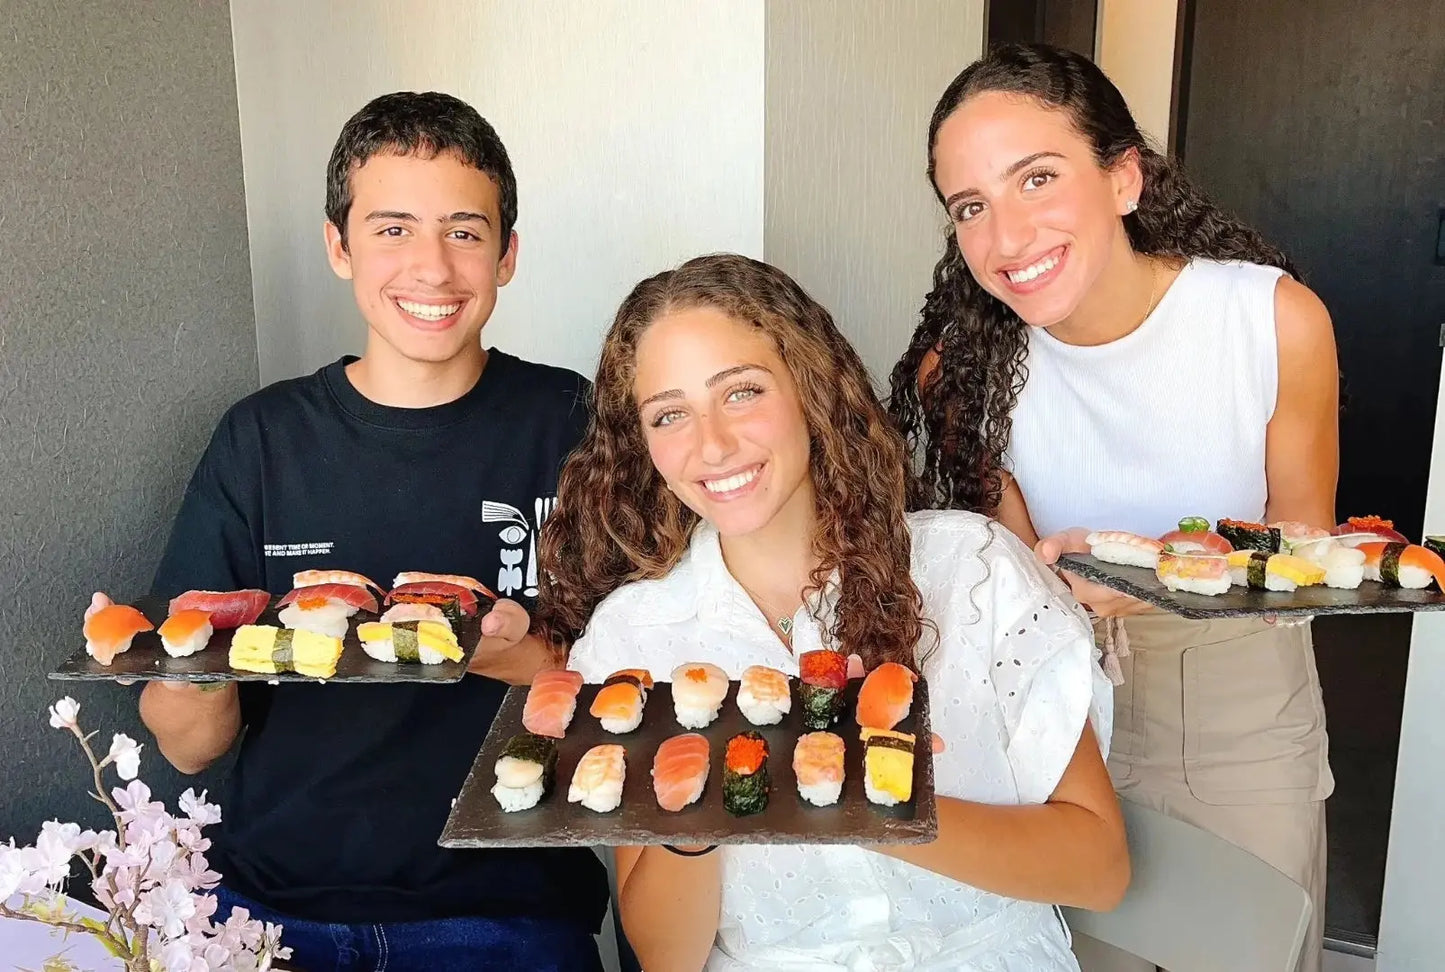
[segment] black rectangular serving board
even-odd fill
[[[507,846],[609,846],[659,844],[833,844],[926,843],[936,839],[937,825],[928,698],[925,680],[916,682],[913,709],[897,729],[916,735],[912,800],[889,808],[868,802],[863,781],[863,748],[853,706],[862,680],[849,680],[842,719],[829,729],[845,742],[845,777],[839,801],[831,807],[816,807],[799,797],[791,764],[796,740],[809,729],[803,728],[797,678],[792,678],[793,708],[777,726],[755,727],[740,713],[735,701],[739,682],[732,682],[718,719],[702,730],[687,730],[676,722],[669,683],[657,683],[648,696],[641,725],[629,734],[608,733],[588,711],[601,685],[585,684],[579,692],[576,714],[558,748],[557,773],[552,790],[532,809],[504,813],[490,791],[495,782],[494,766],[509,738],[524,730],[521,719],[528,687],[514,687],[508,692],[447,820],[439,844],[450,849]],[[652,787],[651,768],[657,747],[670,736],[693,731],[704,735],[710,743],[710,771],[700,800],[675,813],[660,809]],[[756,729],[768,743],[771,790],[767,807],[759,813],[737,818],[724,809],[722,795],[725,747],[732,735]],[[626,769],[621,806],[603,815],[566,800],[573,772],[588,748],[614,742],[626,748]]]
[[[1059,558],[1058,566],[1087,579],[1186,618],[1200,620],[1269,616],[1307,616],[1339,614],[1401,613],[1445,610],[1445,594],[1433,589],[1405,590],[1366,580],[1356,590],[1342,590],[1319,586],[1300,588],[1292,592],[1277,592],[1238,587],[1214,596],[1168,590],[1151,569],[1106,563],[1088,555],[1068,554]]]
[[[294,672],[262,673],[232,669],[228,661],[233,630],[216,631],[206,648],[191,656],[175,658],[164,652],[158,632],[154,631],[137,634],[129,650],[118,655],[109,666],[100,664],[81,647],[48,675],[54,680],[161,680],[203,682],[246,681],[274,682],[453,683],[461,680],[480,637],[480,620],[491,603],[480,598],[479,615],[452,624],[464,654],[462,661],[430,665],[402,662],[380,662],[366,655],[355,633],[359,624],[379,617],[363,610],[352,617],[335,675],[325,680]],[[157,628],[168,617],[168,599],[146,596],[133,603]],[[279,598],[275,598],[255,623],[280,626],[277,616]]]

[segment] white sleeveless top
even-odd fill
[[[1184,515],[1260,521],[1266,507],[1265,436],[1276,402],[1279,373],[1273,296],[1282,270],[1253,264],[1195,259],[1186,265],[1149,317],[1131,334],[1103,346],[1081,347],[1063,343],[1041,328],[1029,327],[1028,376],[1017,403],[1005,465],[1019,483],[1037,533],[1042,537],[1073,526],[1124,530],[1155,537],[1173,529]]]

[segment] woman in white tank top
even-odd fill
[[[891,413],[922,454],[919,504],[993,513],[1051,563],[1062,551],[1079,550],[1088,529],[1120,529],[1158,536],[1186,515],[1333,525],[1338,459],[1338,369],[1329,314],[1280,251],[1202,196],[1171,161],[1148,147],[1119,92],[1097,67],[1078,54],[1040,46],[1005,46],[971,65],[947,88],[934,111],[929,133],[929,175],[951,223],[918,331],[892,376]],[[1299,968],[1319,969],[1324,900],[1324,800],[1332,789],[1319,688],[1308,629],[1248,620],[1191,623],[1065,573],[1077,598],[1096,615],[1116,693],[1111,773],[1122,795],[1213,831],[1275,865],[1312,892],[1316,917]],[[1123,954],[1084,942],[1078,950],[1085,971],[1142,967]],[[1126,632],[1133,651],[1111,651]]]

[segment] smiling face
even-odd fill
[[[809,430],[795,383],[773,340],[758,328],[744,323],[715,308],[703,306],[665,312],[648,327],[637,344],[633,391],[644,436],[653,463],[670,491],[726,538],[748,536],[773,524],[781,515],[811,517],[813,504]]]
[[[1137,157],[1131,150],[1113,169],[1100,168],[1089,141],[1073,126],[1069,116],[1030,97],[988,91],[965,100],[939,128],[933,149],[935,183],[952,221],[961,253],[976,280],[1031,325],[1047,327],[1068,319],[1111,263],[1129,256],[1129,242],[1121,219],[1142,189]]]
[[[481,353],[479,335],[495,307],[498,288],[510,280],[515,267],[516,236],[500,237],[499,192],[491,177],[447,152],[431,158],[379,153],[351,173],[352,200],[345,244],[337,227],[328,222],[325,227],[329,260],[338,276],[352,280],[356,301],[370,329],[366,355],[438,365]]]

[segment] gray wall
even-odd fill
[[[881,387],[909,341],[939,255],[947,222],[927,183],[925,145],[929,116],[944,87],[982,51],[984,0],[773,0],[767,4],[764,183],[765,193],[764,250],[766,259],[791,274],[832,312]]]
[[[109,684],[49,682],[45,672],[80,644],[81,612],[96,586],[128,599],[145,591],[189,473],[223,408],[256,387],[258,378],[229,15],[224,0],[152,0],[146,3],[99,4],[83,0],[3,0],[0,61],[0,633],[0,837],[32,841],[42,819],[99,820],[74,739],[47,726],[46,706],[66,692],[81,700],[85,726],[125,732],[149,744],[135,711],[136,690]],[[142,760],[142,775],[169,801],[184,785],[148,744]]]

